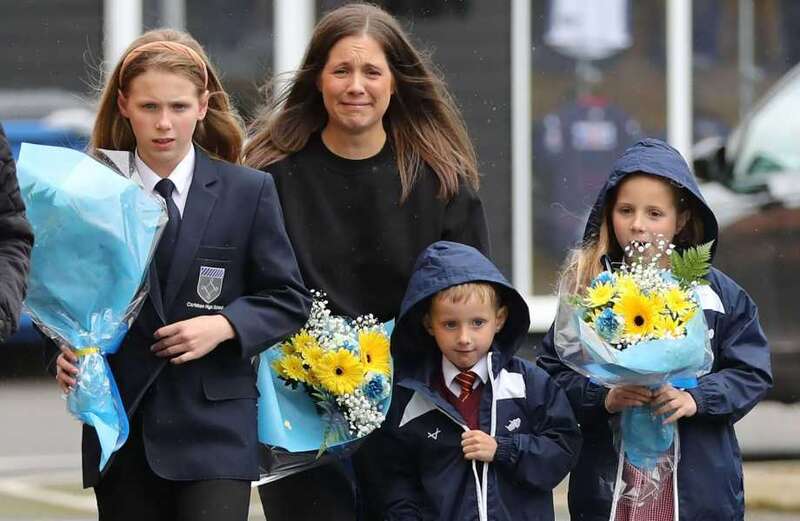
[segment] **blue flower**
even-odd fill
[[[619,316],[613,312],[611,308],[605,308],[596,319],[594,324],[597,332],[604,340],[613,343],[617,342],[622,328],[623,322]]]
[[[377,402],[383,399],[387,394],[388,386],[388,382],[382,374],[375,374],[364,387],[364,394],[371,402]]]
[[[613,283],[614,279],[613,275],[607,271],[602,271],[591,283],[591,287],[594,287],[600,284]]]

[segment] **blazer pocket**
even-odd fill
[[[232,260],[236,252],[236,247],[201,246],[200,246],[199,245],[196,255],[196,260],[208,260],[213,262],[222,263],[228,262]]]
[[[204,377],[202,381],[203,390],[206,398],[212,401],[240,399],[256,399],[260,396],[254,378],[247,376],[234,376],[215,378]]]

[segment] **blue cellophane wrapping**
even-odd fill
[[[147,295],[146,276],[148,266],[167,218],[163,202],[141,189],[137,184],[87,155],[76,150],[23,143],[17,168],[20,188],[35,235],[25,308],[39,328],[57,343],[77,351],[98,348],[79,358],[78,382],[67,397],[68,410],[79,420],[95,428],[101,445],[100,469],[104,467],[112,453],[125,443],[128,433],[128,420],[105,355],[115,353]]]
[[[679,388],[687,389],[697,386],[697,377],[709,372],[713,362],[713,354],[708,336],[708,330],[702,310],[698,310],[687,324],[685,338],[654,340],[639,343],[624,350],[616,349],[603,339],[587,324],[580,319],[582,312],[569,305],[568,293],[562,291],[557,310],[554,344],[560,359],[575,371],[606,387],[621,385],[640,385],[655,389],[667,383]],[[637,468],[651,471],[664,458],[664,454],[673,444],[675,433],[675,424],[662,425],[663,417],[653,416],[650,407],[631,407],[622,412],[620,425],[626,459]]]

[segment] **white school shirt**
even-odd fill
[[[442,354],[442,371],[445,385],[452,394],[459,397],[461,393],[461,387],[459,383],[454,380],[462,370],[457,367],[448,359]],[[466,371],[473,371],[478,377],[473,384],[473,390],[481,383],[485,384],[488,380],[488,371],[487,354],[483,357],[471,368]]]
[[[195,164],[195,153],[193,145],[184,158],[179,162],[171,173],[166,177],[174,183],[175,187],[172,193],[172,199],[182,217],[193,175]],[[156,185],[162,178],[151,169],[140,157],[137,149],[134,160],[136,168],[141,178],[145,190],[154,194],[160,197],[160,195],[155,189]]]

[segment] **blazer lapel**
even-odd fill
[[[220,189],[219,176],[216,166],[202,149],[196,148],[196,163],[192,181],[183,214],[177,243],[164,292],[164,308],[167,312],[171,307],[175,298],[187,275],[211,215]]]
[[[158,316],[164,324],[167,324],[166,317],[164,310],[161,289],[155,265],[155,259],[153,259],[148,267],[149,296]]]

